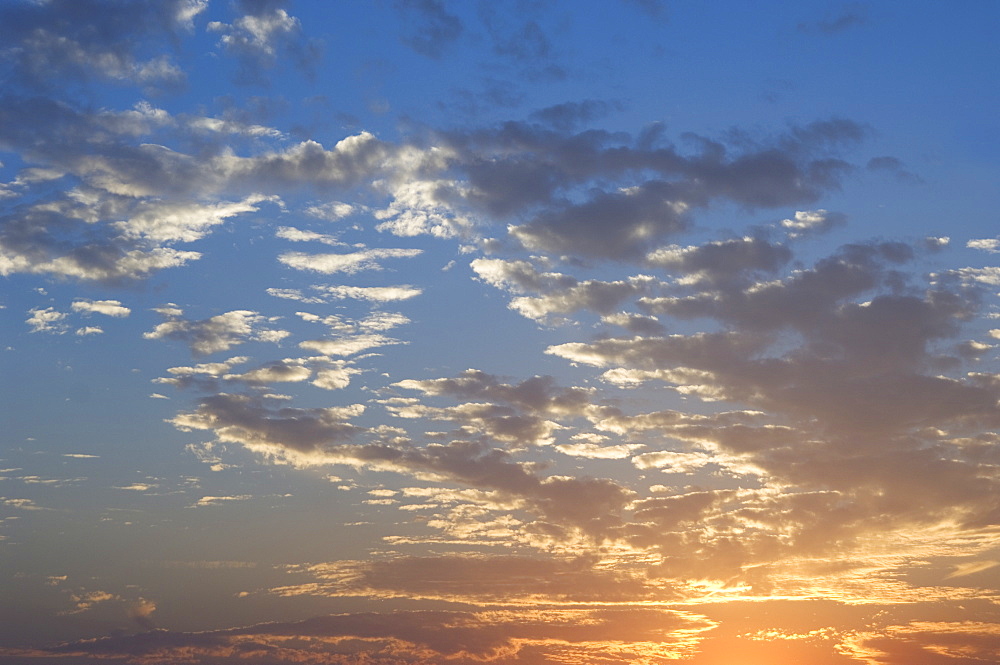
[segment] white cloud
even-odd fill
[[[966,246],[970,248],[983,250],[992,253],[1000,253],[1000,239],[992,238],[985,239],[974,239],[967,242]]]
[[[377,302],[385,302],[405,300],[418,296],[423,292],[420,288],[408,285],[381,287],[363,287],[338,285],[334,286],[314,287],[333,299],[338,300],[347,298]]]
[[[67,317],[67,313],[59,312],[52,307],[46,308],[34,308],[29,311],[30,316],[26,319],[26,323],[31,327],[31,333],[42,332],[48,332],[60,334],[66,332],[66,326],[63,321]]]
[[[407,258],[420,255],[423,250],[415,249],[368,249],[357,252],[341,254],[309,254],[298,252],[291,252],[282,254],[278,257],[280,262],[298,270],[305,270],[329,274],[340,272],[353,273],[363,270],[381,270],[380,260],[391,258]]]
[[[344,246],[345,244],[333,236],[322,234],[316,232],[304,230],[292,227],[282,226],[277,229],[275,235],[279,238],[295,242],[305,242],[314,241],[333,246]]]
[[[73,302],[71,306],[73,311],[87,313],[99,313],[108,316],[119,318],[127,317],[131,313],[131,309],[125,306],[118,300],[100,300],[96,301],[81,299]]]
[[[377,334],[364,334],[334,339],[323,339],[302,341],[299,345],[301,348],[311,350],[327,356],[343,356],[352,355],[372,348],[401,343],[400,341]]]
[[[211,228],[221,224],[230,218],[240,214],[257,211],[261,202],[280,202],[279,197],[253,194],[238,202],[225,201],[209,204],[202,204],[185,201],[162,201],[154,200],[143,202],[132,211],[127,220],[113,224],[127,237],[142,237],[158,243],[179,242],[193,242],[205,236]]]
[[[336,221],[344,218],[355,212],[356,208],[350,204],[336,201],[308,207],[305,212],[312,216],[330,221]]]

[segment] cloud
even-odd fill
[[[195,664],[236,663],[263,656],[276,665],[299,663],[305,658],[335,665],[347,665],[361,658],[376,665],[413,664],[445,661],[459,665],[560,660],[567,662],[598,662],[615,665],[663,659],[675,660],[691,656],[715,622],[695,613],[662,609],[578,609],[496,610],[488,612],[423,611],[326,615],[295,622],[275,622],[234,629],[186,633],[161,630],[69,643],[47,649],[5,649],[0,652],[0,662],[45,658],[120,659],[155,654],[159,658],[175,659],[182,657]],[[292,645],[288,639],[293,636],[306,638]]]
[[[422,418],[455,422],[459,424],[462,434],[481,433],[493,440],[507,443],[514,447],[520,447],[528,445],[546,445],[553,442],[553,434],[562,427],[558,423],[531,415],[524,415],[509,407],[485,403],[467,402],[457,406],[441,408],[423,405],[404,399],[402,400],[387,400],[386,405],[389,412],[398,417],[407,419]]]
[[[458,39],[463,31],[463,25],[458,17],[448,12],[441,0],[395,0],[394,5],[404,19],[406,27],[401,40],[419,54],[432,58],[439,59],[450,44]]]
[[[154,379],[155,383],[170,384],[181,389],[193,387],[210,392],[217,391],[222,383],[239,382],[259,387],[275,383],[293,383],[311,380],[312,385],[328,390],[343,388],[349,384],[352,376],[361,373],[360,369],[352,366],[350,362],[342,360],[332,360],[326,357],[293,358],[271,361],[240,373],[235,372],[233,367],[248,362],[249,357],[239,356],[221,362],[200,364],[190,367],[172,367],[167,370],[171,376]]]
[[[105,238],[93,237],[99,233],[70,201],[66,206],[52,205],[39,205],[15,211],[0,218],[3,224],[0,234],[0,276],[19,273],[50,274],[56,276],[112,283],[143,278],[156,271],[181,266],[200,257],[198,252],[177,250],[169,247],[151,246],[145,243],[110,233]],[[83,233],[83,240],[79,240],[78,231]]]
[[[552,272],[540,273],[527,261],[508,261],[501,259],[487,259],[479,258],[469,264],[480,279],[494,286],[516,292],[532,291],[541,292],[540,296],[514,298],[508,307],[528,318],[545,323],[553,321],[553,315],[568,314],[581,310],[588,310],[603,314],[610,314],[625,301],[633,297],[649,293],[658,282],[655,278],[645,275],[637,275],[621,281],[610,282],[595,280],[579,281],[571,276]]]
[[[1000,649],[997,645],[1000,634],[1000,625],[993,623],[970,621],[963,622],[921,621],[902,625],[894,625],[878,630],[860,632],[846,641],[843,652],[854,658],[870,663],[897,665],[918,661],[930,665],[964,665],[968,663],[989,662],[1000,657]]]
[[[605,117],[613,111],[619,110],[621,105],[601,100],[593,100],[589,99],[579,102],[567,102],[547,107],[534,112],[529,117],[558,131],[569,132],[584,123]]]
[[[281,202],[276,196],[266,196],[254,194],[239,202],[221,202],[209,204],[201,204],[190,202],[169,202],[152,200],[141,203],[131,212],[127,221],[117,223],[113,225],[121,231],[125,237],[141,237],[158,243],[175,242],[192,242],[205,236],[211,227],[222,224],[229,218],[243,213],[257,211],[259,202]]]
[[[31,333],[40,332],[46,332],[62,334],[66,331],[66,325],[64,321],[68,314],[56,310],[52,307],[47,308],[34,308],[28,311],[30,315],[25,321],[31,328]]]
[[[219,505],[231,501],[245,501],[253,498],[252,495],[235,495],[231,496],[203,496],[194,504],[196,507],[211,506]]]
[[[290,252],[279,255],[279,261],[288,266],[297,269],[329,274],[340,272],[351,274],[364,270],[381,270],[380,260],[390,258],[408,258],[421,254],[423,250],[415,249],[368,249],[357,252],[340,254],[307,254],[299,252]]]
[[[308,207],[305,211],[309,215],[330,221],[336,221],[344,218],[354,213],[357,209],[354,205],[338,201],[333,201]]]
[[[784,219],[781,223],[782,227],[789,230],[791,237],[796,237],[808,233],[823,233],[836,226],[844,224],[846,219],[844,215],[837,213],[830,213],[823,209],[811,211],[796,211],[793,219]]]
[[[418,296],[424,291],[420,288],[408,285],[381,287],[363,287],[339,285],[335,286],[314,287],[326,295],[329,299],[337,300],[349,298],[374,302],[388,302],[406,300]]]
[[[263,455],[278,458],[315,455],[336,444],[351,438],[363,430],[347,421],[363,413],[364,407],[360,405],[337,407],[302,409],[290,407],[271,408],[262,398],[246,395],[221,393],[203,398],[195,411],[180,414],[169,421],[181,431],[204,430],[212,431],[219,441],[237,443]]]
[[[305,242],[314,241],[333,246],[344,246],[345,243],[338,241],[335,237],[310,231],[301,230],[293,227],[288,227],[282,226],[277,229],[275,235],[279,238],[296,242]]]
[[[362,334],[351,336],[345,336],[335,339],[324,339],[308,340],[298,343],[301,348],[317,352],[326,356],[342,356],[353,355],[372,348],[401,343],[401,341],[377,334]]]
[[[1000,562],[989,560],[976,561],[968,562],[956,565],[953,572],[946,576],[946,580],[971,575],[988,570],[1000,565]]]
[[[760,275],[775,274],[791,260],[792,252],[785,246],[771,243],[764,239],[750,237],[745,238],[711,242],[698,246],[681,247],[674,245],[659,248],[647,255],[646,260],[649,264],[679,274],[679,279],[684,285],[695,284],[704,288],[721,287],[731,288],[736,285],[749,285]]]
[[[261,327],[266,319],[258,313],[246,310],[235,310],[198,321],[186,319],[181,316],[183,312],[175,308],[160,308],[158,311],[168,320],[159,324],[153,330],[142,334],[147,339],[169,339],[181,341],[188,344],[193,354],[204,355],[226,350],[251,339],[259,339],[267,341],[279,341],[288,333]]]
[[[125,306],[119,300],[99,300],[97,301],[84,299],[74,300],[71,306],[72,311],[87,313],[98,313],[117,318],[123,318],[130,315],[131,309]]]
[[[238,6],[246,13],[229,24],[219,21],[212,21],[207,26],[208,31],[220,33],[219,46],[237,58],[240,66],[236,83],[267,84],[262,71],[274,66],[280,53],[286,54],[300,67],[308,73],[320,53],[321,45],[317,41],[303,39],[300,19],[289,14],[282,6],[285,1],[259,2],[244,0]]]
[[[439,197],[447,196],[499,218],[515,216],[529,220],[509,226],[509,238],[530,251],[618,260],[637,260],[672,236],[688,229],[691,212],[723,199],[748,208],[769,208],[815,201],[821,194],[837,188],[841,177],[853,168],[836,155],[864,139],[867,129],[851,120],[837,119],[790,127],[784,134],[755,141],[747,135],[731,137],[728,144],[702,137],[687,137],[696,149],[688,155],[656,138],[641,137],[630,143],[599,130],[573,135],[512,121],[497,129],[445,135],[455,169],[460,167],[467,175],[467,191],[440,192]],[[608,178],[617,184],[608,188]]]
[[[312,370],[304,365],[301,360],[283,360],[270,362],[241,374],[225,374],[222,378],[226,380],[264,385],[279,382],[300,382],[309,379],[312,375]]]
[[[598,567],[596,558],[587,557],[559,558],[535,558],[523,556],[471,554],[467,556],[450,555],[427,557],[402,556],[371,561],[346,560],[308,566],[304,571],[314,580],[300,586],[288,586],[271,589],[271,593],[283,596],[314,595],[325,597],[352,596],[383,598],[417,598],[472,603],[494,603],[529,606],[555,603],[620,602],[635,602],[641,599],[667,599],[673,597],[671,590],[648,585],[636,571],[609,570]]]
[[[179,32],[191,29],[192,20],[206,8],[207,2],[199,0],[168,0],[164,2],[117,3],[113,12],[108,10],[107,3],[96,0],[54,0],[46,3],[16,3],[5,6],[0,14],[0,36],[9,47],[5,57],[13,66],[13,80],[29,89],[46,89],[57,82],[94,77],[113,81],[174,87],[185,79],[183,73],[166,54],[145,60],[139,58],[136,53],[151,41],[165,47]]]
[[[150,617],[157,608],[155,602],[141,598],[129,608],[128,613],[130,618],[145,630],[150,631],[155,629],[155,625]]]
[[[977,239],[969,240],[966,245],[968,248],[979,249],[992,253],[1000,253],[1000,239],[992,238],[988,238],[986,239]]]
[[[831,13],[827,18],[808,23],[799,23],[797,27],[799,31],[804,33],[817,32],[828,35],[838,34],[847,30],[867,23],[867,14],[866,7],[859,3],[847,3],[836,14]]]
[[[621,444],[603,445],[589,441],[581,441],[572,443],[560,444],[554,446],[558,451],[569,456],[591,459],[625,459],[631,456],[635,450],[644,447],[643,444]]]
[[[336,285],[314,285],[309,287],[319,295],[308,296],[298,289],[288,289],[270,288],[266,290],[268,294],[280,298],[298,301],[308,304],[317,304],[346,299],[353,299],[374,302],[389,302],[407,300],[423,293],[423,289],[410,285],[405,285],[378,287],[371,287]]]
[[[915,184],[921,184],[923,181],[920,177],[906,169],[902,161],[895,157],[889,156],[881,156],[870,159],[867,164],[866,168],[871,171],[880,172],[885,172],[892,175],[899,181]]]
[[[624,0],[625,4],[633,5],[653,19],[664,20],[666,11],[664,0]]]
[[[498,377],[479,370],[470,369],[453,378],[418,380],[407,379],[393,385],[400,388],[420,391],[428,395],[448,395],[464,402],[470,399],[484,398],[502,401],[531,412],[553,415],[575,415],[584,412],[590,403],[592,390],[581,388],[559,388],[551,376],[536,376],[516,384],[505,383]]]

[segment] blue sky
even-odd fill
[[[772,663],[965,665],[1000,658],[998,408],[1000,140],[996,3],[774,2],[284,2],[280,0],[11,0],[0,4],[0,599],[0,662],[379,663]]]

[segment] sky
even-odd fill
[[[1,0],[0,22],[0,664],[628,665],[979,665],[1000,661],[1000,96],[1000,2],[589,0],[572,1]]]

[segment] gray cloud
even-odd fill
[[[599,100],[592,100],[588,99],[580,102],[567,102],[547,107],[531,113],[529,118],[548,126],[557,131],[568,132],[574,130],[580,125],[595,120],[600,119],[621,108],[621,104]]]
[[[175,86],[185,79],[181,71],[165,54],[142,60],[141,52],[148,52],[149,41],[168,47],[175,33],[191,28],[192,19],[205,9],[207,2],[184,0],[121,2],[109,2],[98,0],[54,0],[46,3],[6,3],[0,11],[0,36],[6,46],[3,57],[12,64],[12,81],[33,90],[46,90],[56,81],[85,81],[94,76],[108,80],[133,83]]]
[[[569,275],[551,272],[541,273],[526,261],[507,261],[500,259],[476,259],[470,265],[479,278],[497,287],[516,292],[541,292],[538,296],[513,298],[509,307],[528,318],[545,323],[557,320],[554,315],[570,314],[579,310],[588,310],[607,315],[614,312],[624,301],[650,292],[659,283],[654,277],[638,275],[625,280],[611,282],[595,280],[579,281]]]
[[[360,596],[388,598],[400,597],[483,603],[530,604],[538,597],[559,603],[598,601],[603,602],[634,602],[640,599],[670,599],[676,597],[670,590],[647,586],[638,571],[610,571],[597,568],[598,558],[587,556],[565,559],[494,555],[461,556],[449,555],[433,557],[399,557],[373,561],[340,561],[309,566],[306,572],[318,581],[295,587],[282,587],[271,591],[280,595]]]
[[[439,0],[394,0],[394,5],[406,20],[407,25],[401,38],[404,43],[420,54],[435,59],[441,58],[448,46],[459,38],[463,31],[463,25],[460,19],[447,11],[444,4]]]
[[[207,430],[214,432],[220,441],[238,443],[265,455],[280,457],[287,453],[293,456],[297,453],[311,456],[351,438],[363,430],[347,421],[361,414],[365,409],[359,405],[339,407],[302,409],[290,407],[271,408],[262,398],[245,395],[221,393],[203,398],[195,411],[180,414],[169,421],[182,431]]]
[[[708,243],[703,245],[683,248],[676,246],[662,247],[648,254],[646,259],[649,264],[681,275],[685,283],[695,283],[702,288],[731,288],[735,285],[749,285],[759,275],[775,274],[792,259],[791,249],[779,244],[773,244],[763,238],[749,237]]]
[[[861,3],[850,3],[845,5],[836,13],[832,13],[825,18],[809,23],[804,22],[798,24],[797,29],[803,33],[816,32],[828,35],[836,34],[867,23],[867,8]]]
[[[226,350],[251,339],[278,341],[288,334],[283,331],[265,328],[261,325],[267,320],[256,312],[245,310],[235,310],[201,320],[191,320],[182,317],[183,311],[171,306],[156,310],[168,320],[159,324],[151,331],[144,333],[145,339],[172,339],[188,344],[193,354],[204,355]]]
[[[508,123],[497,129],[444,136],[468,176],[469,192],[460,196],[467,203],[496,216],[527,220],[510,227],[511,237],[529,250],[622,260],[638,258],[668,238],[687,229],[689,213],[722,198],[750,208],[785,206],[815,201],[822,193],[837,188],[841,177],[853,168],[836,153],[861,141],[868,130],[853,121],[837,119],[790,127],[784,134],[759,140],[734,131],[722,142],[692,136],[687,138],[697,149],[688,155],[671,146],[655,145],[662,140],[641,137],[634,144],[622,143],[621,137],[596,130],[571,136],[522,123]],[[615,189],[603,189],[595,181],[601,178],[617,179]],[[582,201],[577,187],[591,187]]]
[[[18,663],[18,659],[56,658],[71,663],[110,661],[154,655],[159,658],[184,658],[196,665],[242,663],[265,654],[269,664],[301,663],[303,658],[336,665],[356,663],[359,657],[374,665],[414,665],[445,660],[456,665],[539,662],[555,659],[623,665],[668,654],[678,657],[692,656],[706,632],[717,624],[691,612],[659,609],[629,608],[625,609],[579,609],[495,610],[490,612],[424,611],[327,615],[294,622],[274,622],[235,629],[188,633],[161,630],[71,643],[47,649],[6,649],[0,652],[0,662]],[[289,645],[288,637],[305,637],[301,644]]]

